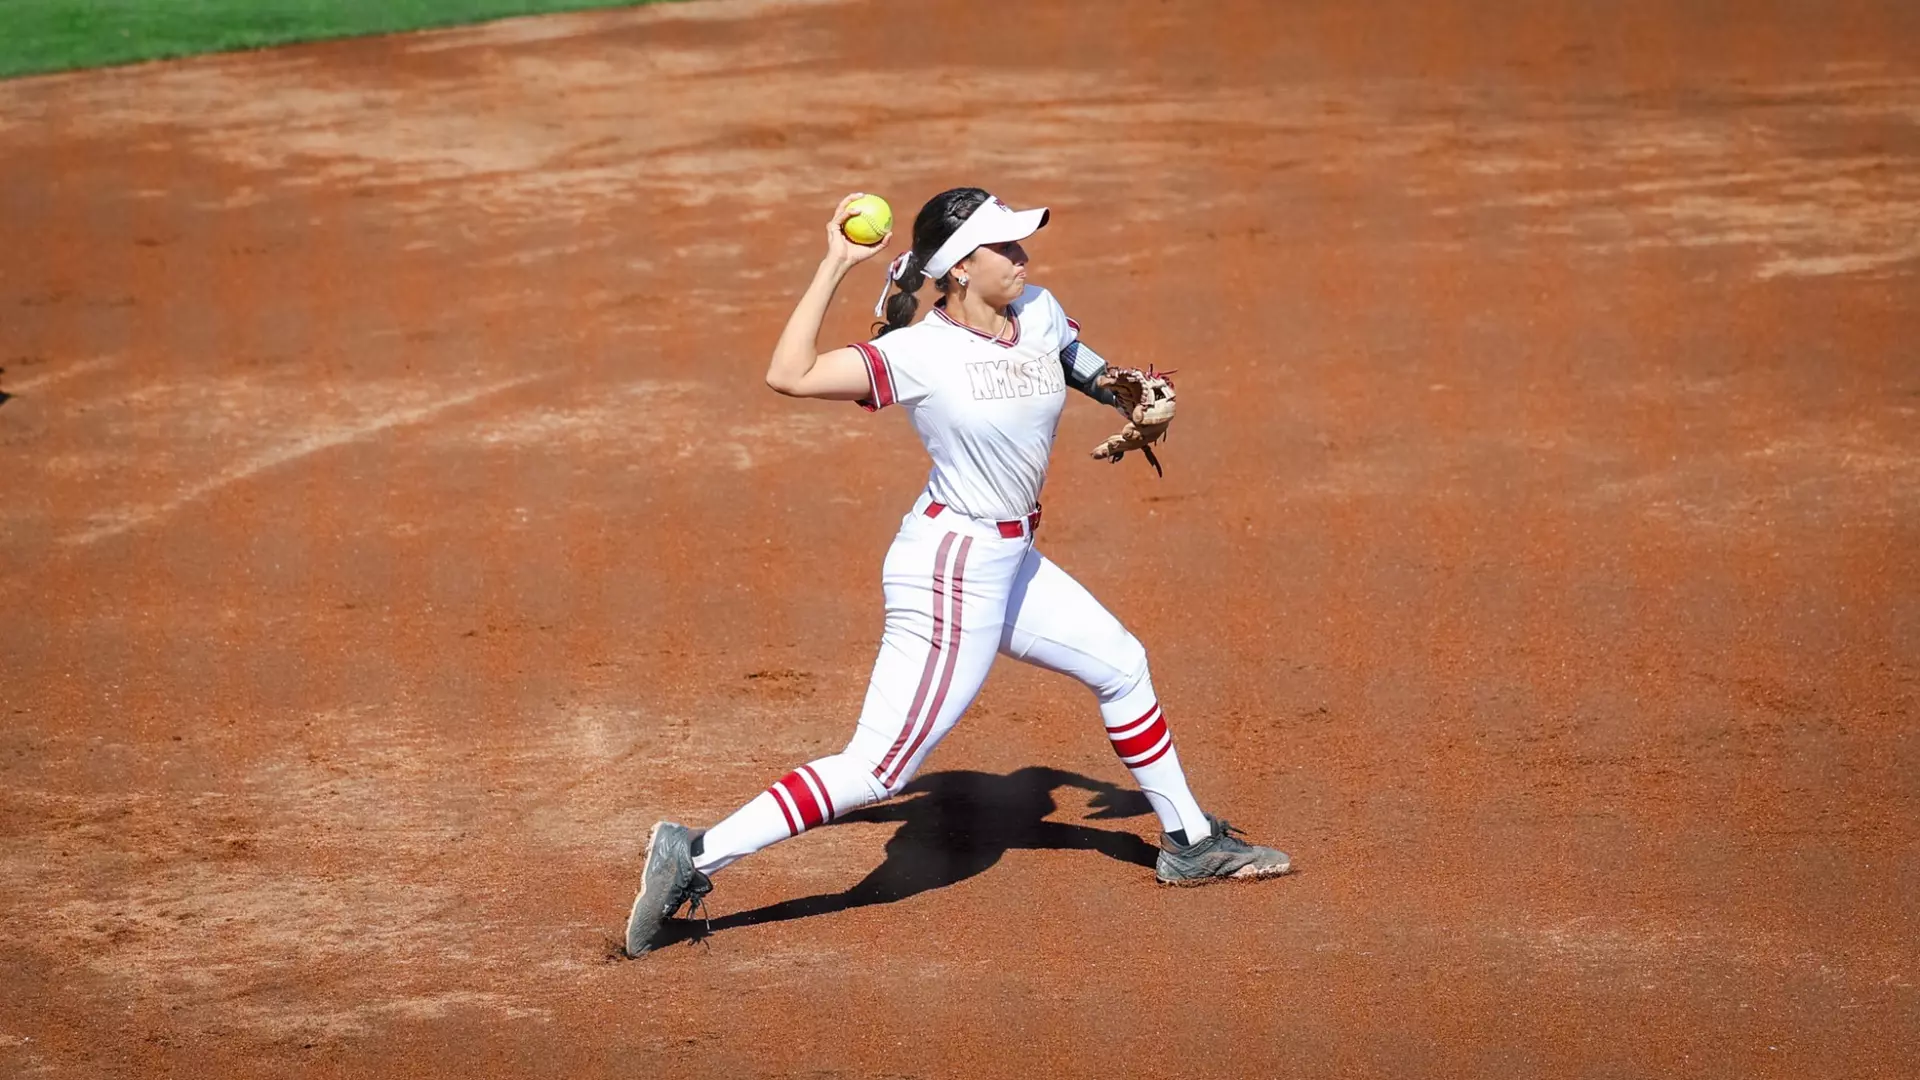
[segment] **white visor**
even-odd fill
[[[1027,239],[1047,223],[1051,212],[1045,207],[1016,212],[996,198],[990,198],[979,206],[938,250],[923,271],[926,276],[937,281],[948,273],[955,265],[981,246]]]

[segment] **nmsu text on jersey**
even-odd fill
[[[1064,375],[1059,362],[1051,358],[1027,358],[972,362],[966,365],[974,400],[987,400],[1064,393],[1065,387]]]

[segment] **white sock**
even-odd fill
[[[872,776],[872,765],[843,753],[820,759],[794,770],[696,840],[695,868],[709,875],[747,855],[885,797]]]
[[[1188,786],[1172,736],[1149,679],[1144,679],[1130,692],[1116,701],[1102,703],[1101,710],[1110,742],[1161,820],[1163,831],[1176,834],[1183,830],[1189,844],[1210,836],[1210,825]]]

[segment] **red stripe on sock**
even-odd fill
[[[785,819],[790,832],[790,836],[797,836],[801,830],[796,823],[793,815],[786,805],[786,801],[781,797],[781,793],[773,788],[769,788],[768,793],[775,801]]]
[[[819,825],[824,819],[824,813],[807,782],[796,770],[788,774],[779,781],[793,801],[796,808],[799,812],[803,826],[809,828]]]
[[[946,585],[946,559],[957,534],[948,532],[937,550],[933,580],[933,628],[928,656],[916,695],[907,715],[900,735],[872,773],[877,778],[883,778],[901,751],[912,737],[942,654],[942,639],[944,628],[944,600]]]
[[[1109,724],[1105,725],[1109,733],[1128,730],[1146,722],[1156,714],[1161,708],[1156,701],[1147,711],[1133,721],[1117,724]]]
[[[1164,746],[1145,760],[1133,764],[1127,767],[1135,770],[1144,768],[1151,765],[1162,757],[1173,748],[1173,740],[1169,737]]]
[[[904,756],[896,763],[892,775],[886,782],[890,788],[936,725],[939,714],[950,687],[957,662],[962,629],[963,585],[964,568],[972,537],[963,540],[955,561],[950,596],[952,612],[948,622],[949,642],[947,662],[938,690],[924,717],[920,732]]]
[[[1108,738],[1115,741],[1131,737],[1160,720],[1162,714],[1157,705],[1137,721],[1115,726],[1108,726],[1106,730]]]
[[[829,791],[823,780],[811,764],[800,767],[802,771],[813,780],[820,797],[824,801],[825,816],[826,820],[831,820],[835,817],[836,813]]]
[[[1112,740],[1112,745],[1117,755],[1124,759],[1143,753],[1151,749],[1168,731],[1163,717],[1158,717],[1145,730],[1128,738]]]

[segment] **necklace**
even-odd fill
[[[1012,324],[1012,315],[1006,309],[995,309],[994,314],[994,321],[990,324],[991,330],[976,327],[955,316],[950,308],[947,312],[947,318],[955,324],[987,337],[997,340],[1004,340],[1006,335]],[[937,306],[943,309],[949,309],[943,298]]]

